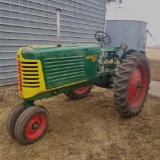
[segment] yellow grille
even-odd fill
[[[20,64],[19,67],[20,67],[19,72],[20,72],[19,75],[20,77],[18,78],[22,80],[19,80],[19,93],[20,97],[25,98],[30,98],[42,92],[46,91],[46,85],[45,87],[44,77],[40,60],[26,60],[21,57],[21,58],[16,59],[18,60]]]
[[[38,67],[38,62],[33,62],[21,61],[21,65],[22,77],[22,87],[31,88],[39,88],[40,86],[40,77]]]

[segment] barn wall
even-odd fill
[[[15,58],[17,49],[22,46],[35,45],[49,45],[56,44],[56,9],[58,8],[62,9],[61,18],[61,40],[62,44],[81,43],[97,43],[94,38],[94,33],[99,30],[102,31],[104,30],[105,16],[106,4],[106,0],[1,0],[0,3],[0,67],[0,86],[3,85],[17,83],[17,75],[16,62]]]

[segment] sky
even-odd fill
[[[147,44],[148,46],[153,45],[160,45],[160,5],[160,0],[122,0],[123,3],[121,4],[120,8],[116,7],[119,5],[113,4],[113,3],[107,6],[107,19],[125,19],[130,20],[128,19],[135,20],[139,20],[147,22],[147,28],[150,32],[154,38],[154,41],[148,34],[147,37]]]

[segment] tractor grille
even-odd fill
[[[28,62],[24,61],[26,62],[21,61],[21,69],[22,87],[29,88],[36,88],[40,87],[40,82],[39,75],[38,66],[37,62]]]
[[[82,56],[71,56],[69,57],[63,57],[49,58],[45,58],[44,61],[46,73],[47,81],[51,84],[58,84],[59,81],[63,82],[63,84],[67,84],[69,82],[76,82],[74,81],[85,79],[84,62]]]

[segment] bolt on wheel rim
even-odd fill
[[[32,117],[31,118],[28,122],[25,129],[25,134],[28,139],[33,140],[37,138],[43,133],[45,129],[47,124],[47,120],[45,115],[43,114],[37,114]]]
[[[148,80],[148,76],[146,66],[144,64],[140,64],[136,66],[133,71],[131,75],[128,87],[128,101],[130,106],[134,109],[138,108],[143,101],[145,97],[147,89]]]

